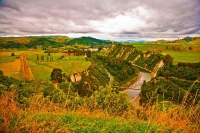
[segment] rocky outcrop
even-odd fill
[[[88,72],[86,69],[85,71],[77,73],[71,74],[69,75],[70,79],[70,81],[76,83],[81,81],[82,77],[81,75],[85,74],[83,75],[88,76]]]
[[[153,72],[152,73],[152,77],[156,77],[158,70],[164,66],[164,63],[162,59],[159,63],[158,62],[154,68]]]

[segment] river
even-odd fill
[[[126,90],[124,91],[128,93],[128,97],[131,99],[132,99],[136,97],[140,94],[142,85],[145,79],[146,83],[147,82],[151,80],[151,74],[149,73],[140,72],[138,80]]]

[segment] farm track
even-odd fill
[[[22,73],[22,77],[26,80],[34,80],[34,77],[30,68],[28,65],[28,62],[24,54],[24,52],[21,56],[21,63]]]

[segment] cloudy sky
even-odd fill
[[[25,35],[33,35],[58,34],[67,35],[71,37],[90,36],[102,39],[121,40],[143,40],[166,39],[175,39],[187,36],[200,36],[200,0],[0,0],[0,36]]]

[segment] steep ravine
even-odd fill
[[[146,83],[147,82],[151,80],[151,78],[152,78],[150,73],[148,73],[140,72],[138,80],[132,85],[127,89],[124,91],[127,92],[129,98],[133,100],[130,101],[132,101],[140,94],[142,85],[145,79]]]

